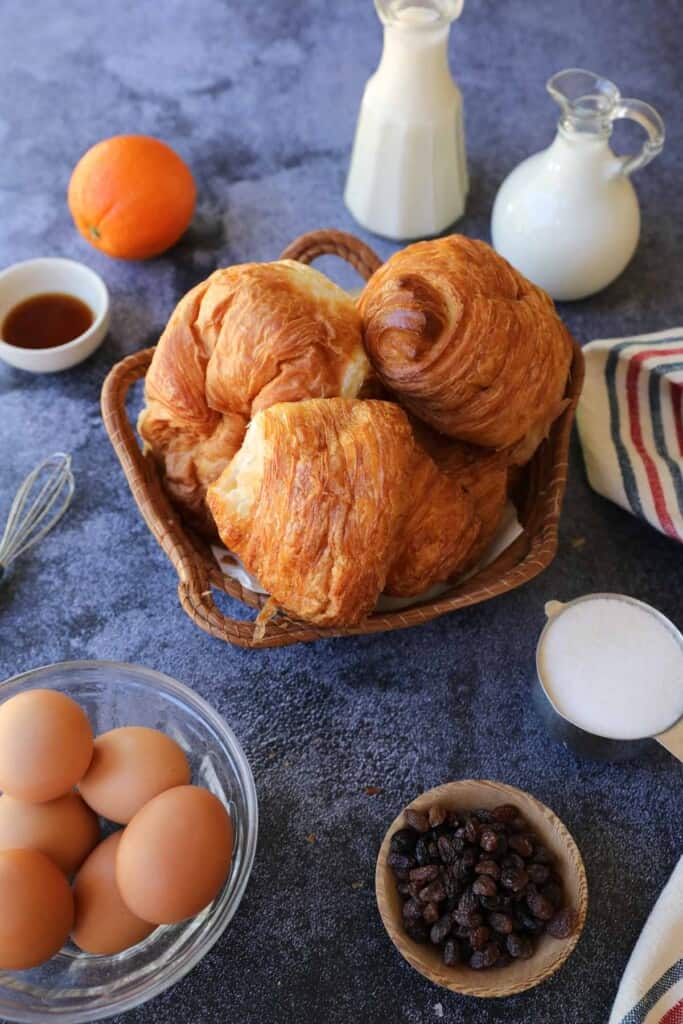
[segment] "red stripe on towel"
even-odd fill
[[[661,1019],[660,1024],[683,1024],[683,999],[681,999],[675,1006],[671,1007]]]
[[[683,458],[683,384],[672,380],[670,383],[672,398],[673,414],[679,449],[679,453]]]

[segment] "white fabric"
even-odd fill
[[[669,1012],[683,1000],[683,856],[679,861],[669,881],[660,895],[640,935],[622,978],[608,1024],[660,1024]],[[683,1019],[683,1004],[679,1015],[674,1015],[673,1020]]]

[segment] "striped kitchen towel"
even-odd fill
[[[681,858],[665,888],[660,895],[639,937],[622,978],[608,1024],[683,1024],[683,858]]]
[[[589,482],[596,491],[632,513],[645,519],[658,530],[679,541],[683,541],[683,328],[626,338],[594,341],[584,347],[586,378],[577,413],[577,422]]]

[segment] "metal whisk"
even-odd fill
[[[68,508],[74,492],[74,480],[71,468],[71,456],[63,453],[54,453],[41,462],[23,481],[13,501],[3,535],[0,541],[0,580],[11,562],[37,543],[56,525]]]

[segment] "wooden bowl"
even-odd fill
[[[379,851],[375,879],[377,903],[387,933],[403,957],[417,970],[431,981],[460,994],[482,997],[502,997],[522,992],[537,985],[555,973],[567,959],[577,944],[585,921],[588,903],[587,881],[581,855],[571,835],[553,812],[529,794],[507,784],[482,780],[465,780],[449,783],[425,792],[409,805],[412,809],[426,811],[435,802],[451,810],[492,809],[503,803],[513,803],[555,857],[558,872],[562,877],[568,904],[576,911],[577,923],[574,933],[563,941],[543,934],[533,955],[529,960],[518,960],[505,967],[476,971],[466,965],[444,966],[439,947],[419,944],[409,938],[403,928],[401,911],[402,903],[393,873],[387,863],[391,838],[395,831],[406,826],[404,812],[398,815],[388,830]]]

